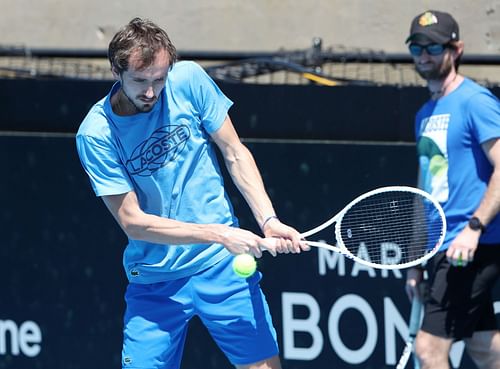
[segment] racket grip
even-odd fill
[[[420,327],[420,324],[422,312],[422,303],[420,299],[416,297],[414,297],[412,301],[410,317],[409,328],[409,336],[413,338],[415,337]]]
[[[267,238],[263,238],[263,241],[260,247],[261,251],[270,251],[267,249],[275,249],[280,241],[278,238],[272,237],[265,237]],[[305,243],[309,246],[314,246],[314,244],[319,244],[319,242],[312,242],[312,243],[305,241]],[[326,244],[325,248],[329,246],[327,245]]]
[[[262,240],[264,240],[263,244],[270,248],[274,248],[278,245],[276,244],[280,241],[277,238],[273,237],[267,237]],[[266,250],[266,247],[264,247],[260,246],[261,250]]]

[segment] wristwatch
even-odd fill
[[[485,227],[481,222],[478,217],[474,216],[472,217],[471,217],[468,223],[469,228],[475,231],[481,231],[482,234],[485,230]]]

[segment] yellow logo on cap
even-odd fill
[[[437,18],[433,13],[429,12],[425,12],[419,19],[419,25],[424,27],[427,26],[428,26],[439,23],[438,22]]]

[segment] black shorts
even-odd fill
[[[425,313],[421,329],[436,336],[458,340],[472,336],[475,331],[498,330],[497,320],[494,313],[492,297],[492,290],[500,274],[500,245],[479,245],[473,262],[464,267],[454,267],[448,263],[445,252],[440,252],[428,262],[427,267],[429,274],[429,288],[426,298]]]

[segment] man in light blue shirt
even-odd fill
[[[416,338],[416,353],[423,369],[432,368],[449,368],[449,355],[452,343],[463,339],[470,356],[479,369],[500,368],[500,333],[494,311],[491,291],[500,274],[500,102],[490,91],[460,74],[458,70],[464,49],[464,43],[459,37],[459,25],[449,13],[430,10],[415,17],[412,22],[407,43],[419,75],[426,80],[431,97],[418,111],[415,121],[415,130],[419,163],[419,186],[434,196],[442,204],[447,220],[447,234],[440,252],[434,256],[426,266],[429,276],[429,289],[425,303],[425,313],[421,328]],[[408,270],[406,288],[410,298],[420,298],[418,285],[423,281],[423,271],[420,267]]]
[[[82,123],[77,135],[77,147],[81,162],[89,177],[96,195],[100,197],[128,237],[129,242],[124,252],[123,264],[129,281],[127,288],[122,368],[179,368],[188,323],[192,316],[198,315],[228,358],[238,368],[280,368],[276,335],[265,298],[258,284],[261,277],[259,272],[246,279],[238,278],[231,270],[232,255],[248,253],[260,258],[264,249],[275,255],[279,253],[298,253],[309,248],[296,230],[280,222],[277,217],[251,153],[240,141],[228,115],[228,110],[232,104],[200,66],[192,62],[177,62],[176,51],[165,31],[150,21],[135,18],[115,35],[109,46],[109,57],[113,73],[117,81],[108,95],[93,106]],[[252,211],[266,238],[240,228],[224,186],[213,142],[221,152],[231,177]]]

